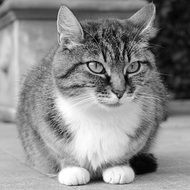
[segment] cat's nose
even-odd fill
[[[124,93],[125,93],[126,87],[126,82],[123,74],[119,73],[119,71],[117,72],[112,72],[111,77],[110,84],[111,82],[111,88],[112,92],[116,95],[118,99],[121,99]]]
[[[121,99],[122,98],[125,91],[121,90],[118,90],[112,89],[112,92],[116,95],[118,99]]]

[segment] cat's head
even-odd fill
[[[76,18],[68,8],[64,6],[61,7],[58,14],[57,25],[59,47],[55,55],[53,65],[53,71],[55,78],[55,82],[58,89],[63,95],[65,97],[76,103],[76,105],[96,105],[102,107],[116,107],[124,105],[127,101],[133,101],[136,92],[144,87],[151,76],[156,67],[154,63],[154,58],[149,49],[148,42],[155,34],[155,30],[152,26],[155,15],[155,7],[152,3],[147,5],[127,20],[111,19],[106,19],[91,21],[87,21],[80,24]]]

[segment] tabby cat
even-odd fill
[[[58,180],[61,184],[70,185],[86,184],[92,179],[102,178],[106,183],[117,184],[124,184],[132,182],[136,174],[140,174],[155,171],[157,167],[156,159],[149,151],[159,127],[160,122],[164,120],[167,106],[166,93],[156,66],[154,56],[149,47],[149,40],[155,36],[156,30],[153,26],[155,15],[155,6],[151,3],[144,7],[127,20],[111,19],[90,20],[80,23],[67,7],[62,5],[58,13],[57,22],[58,43],[56,47],[44,58],[42,62],[30,70],[25,79],[20,93],[17,114],[17,123],[20,138],[25,151],[28,163],[33,167],[46,174],[54,174],[58,176]]]

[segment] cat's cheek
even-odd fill
[[[87,184],[90,180],[90,173],[85,169],[80,167],[76,167],[74,166],[72,167],[68,167],[64,168],[59,172],[58,177],[58,181],[62,184],[70,186],[75,185],[80,185]]]
[[[108,168],[103,171],[103,179],[106,183],[117,184],[127,184],[133,182],[135,178],[135,174],[133,170],[130,166],[117,166],[109,168]]]

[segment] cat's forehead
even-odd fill
[[[95,37],[101,39],[101,38],[104,39],[104,38],[109,39],[116,37],[116,36],[120,38],[120,40],[122,40],[126,42],[128,38],[128,40],[133,39],[134,35],[136,35],[139,30],[139,28],[131,22],[127,20],[113,19],[98,19],[100,20],[91,21],[91,20],[84,22],[82,22],[83,30],[84,28],[84,33],[86,38]],[[115,40],[117,40],[116,38]]]
[[[127,24],[124,25],[121,21],[122,20],[110,19],[105,19],[107,20],[92,21],[88,22],[83,26],[85,38],[85,43],[89,45],[91,51],[93,49],[95,54],[97,51],[97,54],[101,53],[105,62],[108,62],[113,64],[115,63],[119,64],[118,63],[122,64],[124,62],[129,61],[129,57],[128,53],[131,45],[131,42],[133,38],[133,32],[134,34],[133,27],[129,24],[131,23]]]
[[[106,39],[110,39],[117,36],[118,37],[120,37],[125,34],[126,29],[122,23],[118,20],[114,19],[103,19],[105,20],[89,21],[87,22],[83,25],[85,37],[89,39],[90,38],[93,36],[94,37],[98,40],[106,38]],[[117,40],[116,38],[115,40]]]

